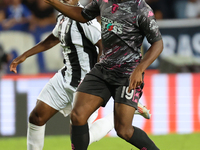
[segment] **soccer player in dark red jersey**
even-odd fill
[[[57,0],[44,0],[65,15],[80,22],[86,22],[98,16],[101,16],[101,26],[103,49],[103,54],[101,57],[100,62],[96,64],[94,68],[88,73],[81,84],[78,88],[75,97],[74,107],[71,113],[72,129],[71,133],[72,149],[79,150],[86,150],[89,142],[89,136],[87,120],[91,114],[101,106],[105,106],[111,96],[114,98],[114,124],[117,135],[141,150],[159,150],[159,148],[155,145],[144,131],[132,125],[134,113],[137,109],[137,104],[142,94],[142,90],[144,85],[143,78],[145,69],[159,56],[163,49],[163,43],[160,31],[155,19],[153,11],[146,3],[145,0],[94,0],[84,8],[76,7],[77,6],[64,5]],[[151,45],[142,59],[141,46],[145,36]]]

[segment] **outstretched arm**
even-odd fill
[[[27,58],[38,53],[45,51],[53,47],[59,43],[60,42],[58,38],[57,38],[52,34],[50,34],[47,38],[36,45],[32,48],[28,50],[21,55],[19,56],[15,59],[14,59],[10,65],[10,71],[15,72],[13,73],[17,73],[17,70],[16,69],[18,65],[19,64],[25,61],[26,59]]]
[[[89,20],[87,20],[83,17],[81,13],[83,8],[73,5],[67,4],[66,3],[64,4],[57,0],[44,0],[44,1],[52,6],[64,15],[72,19],[82,23],[85,23]],[[69,1],[68,3],[70,3]]]

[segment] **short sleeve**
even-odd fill
[[[100,15],[100,11],[98,3],[96,0],[94,0],[87,5],[85,7],[82,11],[82,16],[87,20],[91,20]]]
[[[138,25],[141,31],[143,32],[147,39],[150,44],[151,44],[162,39],[158,24],[157,23],[153,12],[150,8],[146,8],[148,9],[143,10],[138,13],[138,15],[137,19]]]

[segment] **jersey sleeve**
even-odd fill
[[[157,23],[153,12],[152,9],[148,8],[145,10],[143,10],[138,13],[137,19],[137,23],[139,27],[146,37],[149,43],[151,44],[162,39],[158,24]]]
[[[58,37],[58,27],[60,23],[61,17],[62,19],[62,14],[60,12],[57,17],[57,22],[53,30],[52,29],[52,34],[56,37]]]
[[[100,11],[98,3],[96,0],[94,0],[87,5],[85,7],[82,11],[82,16],[87,20],[91,20],[100,15]]]
[[[95,45],[101,38],[101,27],[99,22],[95,19],[93,19],[93,20],[87,23],[81,23],[81,25],[84,31],[86,37]]]

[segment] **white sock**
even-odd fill
[[[27,150],[42,150],[44,145],[44,144],[45,128],[46,124],[42,126],[38,126],[28,122],[27,138]]]
[[[94,142],[98,141],[110,132],[114,127],[114,118],[113,114],[114,116],[113,112],[111,113],[105,117],[97,120],[93,123],[89,129],[90,140],[89,144],[93,143]]]

